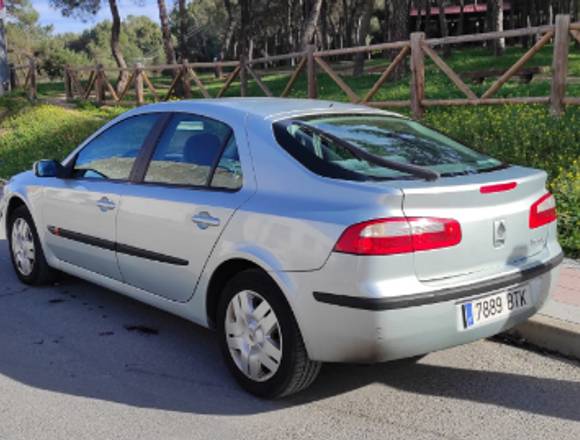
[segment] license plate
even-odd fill
[[[499,318],[507,316],[516,312],[530,307],[531,303],[528,286],[523,286],[516,288],[478,298],[460,305],[460,310],[463,320],[464,328],[468,329]]]

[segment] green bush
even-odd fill
[[[32,107],[27,107],[0,123],[0,178],[6,178],[25,169],[30,169],[34,161],[43,158],[63,159],[72,149],[109,119],[118,114],[120,110],[101,111],[90,109],[82,111],[68,109],[51,105],[40,105]]]
[[[562,169],[560,173],[551,183],[550,188],[557,200],[558,204],[558,215],[559,213],[558,226],[561,243],[568,255],[576,258],[580,257],[580,158],[573,161],[568,170]]]

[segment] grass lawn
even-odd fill
[[[559,227],[562,242],[568,255],[580,257],[580,107],[570,107],[561,119],[552,118],[546,106],[535,105],[493,106],[432,108],[426,111],[424,122],[480,150],[511,163],[545,169],[549,175],[549,186],[558,199],[560,220]],[[124,110],[122,107],[104,107],[99,109],[89,104],[79,104],[76,108],[68,109],[50,105],[31,106],[17,93],[13,96],[0,99],[0,108],[11,114],[0,122],[0,178],[5,178],[24,169],[29,169],[33,161],[43,158],[61,158],[95,129]],[[520,57],[523,51],[510,47],[503,57],[497,58],[484,49],[471,49],[454,52],[446,61],[458,72],[508,68]],[[463,94],[454,87],[432,63],[427,63],[426,88],[428,98],[460,98]],[[511,81],[499,92],[497,96],[549,96],[550,82],[541,78],[529,84]],[[385,84],[374,100],[405,100],[409,98],[409,80],[405,78],[398,82]],[[343,92],[326,75],[318,74],[319,98],[341,101],[347,100]],[[343,70],[343,79],[362,97],[380,75],[380,71],[357,78],[345,74],[349,71]],[[287,84],[289,72],[263,75],[264,81],[275,95],[279,95]],[[62,83],[39,84],[39,95],[45,99],[63,95]],[[224,83],[214,78],[213,72],[197,72],[213,97]],[[551,47],[546,47],[530,61],[529,66],[551,66]],[[572,49],[570,59],[570,75],[580,77],[580,50]],[[303,74],[296,83],[291,93],[292,97],[306,97],[306,80]],[[152,80],[160,91],[167,90],[171,81],[169,77],[151,76]],[[580,82],[568,85],[568,95],[580,97]],[[490,80],[481,85],[469,84],[476,93],[480,94],[494,82]],[[261,91],[254,81],[249,81],[249,95],[262,96]],[[239,96],[239,83],[233,83],[226,96]],[[379,67],[386,62],[381,59],[373,59],[367,63],[367,67]],[[201,96],[192,85],[194,97]],[[146,99],[153,100],[149,93]]]

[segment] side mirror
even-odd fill
[[[61,164],[61,163],[55,160],[41,160],[34,163],[33,168],[35,175],[42,178],[49,177],[63,177],[65,173],[65,168]]]

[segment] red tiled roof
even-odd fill
[[[465,5],[464,10],[464,14],[483,13],[487,12],[487,4],[471,4],[469,5]],[[459,15],[461,11],[459,6],[448,6],[444,8],[445,15]],[[435,16],[439,14],[439,7],[430,7],[430,15]],[[419,15],[419,10],[416,8],[412,8],[410,12],[410,16],[415,16]],[[511,4],[504,1],[503,6],[504,11],[511,10]],[[424,16],[426,15],[426,9],[421,9],[420,13]]]

